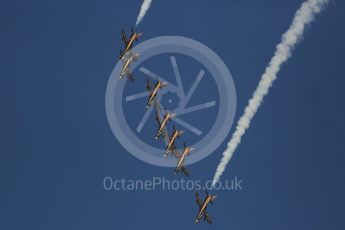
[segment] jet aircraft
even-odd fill
[[[165,87],[167,84],[166,82],[162,82],[157,80],[157,81],[152,89],[151,83],[148,79],[146,89],[150,91],[148,101],[146,107],[147,108],[149,108],[152,104],[157,95],[159,90]]]
[[[176,116],[176,114],[172,114],[168,112],[166,112],[164,116],[162,121],[160,122],[159,127],[156,134],[156,139],[158,139],[163,133],[164,129],[166,129],[166,125],[171,119],[172,118]]]
[[[125,46],[124,50],[121,50],[120,53],[120,58],[121,60],[132,47],[135,41],[138,41],[139,37],[142,36],[143,33],[138,33],[134,31],[133,27],[132,26],[131,31],[132,32],[129,38],[128,39],[124,30],[122,30],[122,41],[125,45]]]
[[[141,54],[137,54],[131,51],[129,51],[126,55],[126,57],[122,58],[123,66],[120,74],[120,78],[124,78],[125,76],[129,79],[133,81],[134,81],[134,78],[130,68],[130,64],[134,62],[132,61],[137,61],[137,60],[140,55]]]
[[[175,172],[176,175],[177,173],[181,172],[187,176],[189,176],[189,173],[184,165],[184,162],[187,155],[189,155],[192,150],[194,150],[193,148],[189,147],[188,148],[184,142],[184,149],[177,163],[177,165],[174,172]]]
[[[166,148],[164,157],[166,157],[168,153],[174,151],[172,150],[176,149],[175,144],[176,139],[180,137],[183,133],[185,131],[181,130],[183,131],[176,130],[176,128],[177,127],[173,126],[174,131],[173,132],[169,138],[169,141]]]
[[[213,195],[209,195],[207,191],[206,192],[206,196],[203,202],[201,200],[197,192],[196,195],[196,203],[197,203],[199,207],[199,211],[195,220],[195,223],[199,222],[202,218],[208,222],[210,224],[212,224],[212,221],[210,217],[207,212],[207,208],[210,203],[212,204],[213,202],[216,198],[217,197]]]

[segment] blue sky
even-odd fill
[[[120,45],[120,31],[134,24],[140,8],[139,2],[134,0],[100,1],[0,0],[0,61],[0,103],[1,107],[0,150],[1,189],[0,200],[0,229],[134,229],[138,228],[191,229],[211,228],[205,223],[193,224],[197,209],[194,203],[194,191],[144,191],[120,192],[104,190],[102,183],[105,177],[136,179],[147,179],[158,176],[173,179],[172,169],[148,165],[129,154],[115,138],[108,124],[104,106],[105,89],[111,72],[118,59]],[[326,10],[320,14],[307,30],[303,39],[279,74],[278,78],[243,139],[224,175],[224,180],[237,176],[244,181],[243,191],[221,191],[216,194],[218,198],[209,211],[214,221],[214,229],[344,229],[345,198],[344,167],[344,121],[345,111],[342,101],[345,69],[343,63],[345,32],[344,1],[332,1]],[[282,34],[288,27],[302,1],[253,1],[203,0],[153,1],[152,7],[137,29],[144,32],[143,40],[165,35],[177,35],[192,38],[208,46],[220,56],[231,71],[237,93],[237,108],[235,120],[241,115],[278,43]],[[189,167],[193,179],[210,180],[226,146],[225,141],[212,155]]]

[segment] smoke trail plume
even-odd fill
[[[139,13],[138,18],[137,16],[136,26],[139,25],[139,24],[142,20],[144,17],[146,13],[150,7],[152,0],[144,0]]]
[[[315,15],[320,12],[325,5],[330,1],[328,0],[306,0],[297,11],[289,28],[282,36],[281,42],[276,46],[276,50],[265,71],[252,97],[249,101],[244,113],[237,123],[236,129],[232,136],[231,140],[229,142],[214,176],[212,184],[213,186],[218,182],[233,154],[240,142],[242,137],[249,126],[252,119],[263,101],[264,96],[267,94],[280,69],[282,64],[290,57],[294,47],[301,39],[306,26],[313,21]]]

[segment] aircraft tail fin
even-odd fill
[[[212,224],[212,221],[209,215],[207,214],[204,215],[204,220],[205,220],[210,224]]]
[[[182,166],[181,169],[182,173],[186,176],[188,177],[190,174],[186,167],[184,166]]]
[[[178,174],[180,172],[184,174],[185,176],[189,176],[190,175],[187,169],[185,168],[187,167],[181,166],[180,167],[175,169],[175,174]]]
[[[128,73],[128,79],[132,82],[134,82],[135,78],[134,80],[134,77],[132,73]]]
[[[139,59],[140,55],[141,54],[133,54],[133,60],[136,61]]]

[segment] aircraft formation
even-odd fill
[[[194,148],[190,147],[183,143],[183,148],[180,153],[175,142],[183,135],[184,131],[182,130],[177,130],[173,124],[173,131],[170,136],[167,127],[168,123],[177,115],[168,111],[163,112],[158,98],[157,97],[160,91],[167,86],[167,82],[164,82],[157,80],[153,86],[151,82],[148,78],[147,80],[146,89],[149,93],[146,105],[146,109],[153,107],[155,111],[155,119],[158,125],[157,131],[154,138],[157,140],[161,138],[165,141],[166,147],[163,156],[165,158],[169,156],[175,157],[177,161],[174,171],[175,174],[181,173],[186,176],[191,175],[185,166],[185,158],[190,155]],[[120,50],[120,59],[122,62],[122,69],[119,78],[121,79],[126,78],[134,82],[134,77],[130,67],[131,64],[139,58],[140,54],[135,54],[132,50],[133,45],[143,33],[136,33],[132,27],[131,29],[131,34],[128,39],[125,32],[126,31],[122,30],[122,37],[121,39],[125,46],[124,50]],[[195,222],[196,223],[203,219],[210,224],[213,224],[207,212],[207,207],[217,197],[211,194],[210,196],[206,190],[206,196],[203,202],[196,192],[196,200],[199,210]]]
[[[124,44],[125,45],[124,50],[120,50],[120,54],[119,59],[123,62],[122,69],[120,74],[120,78],[125,78],[126,76],[129,80],[134,81],[134,77],[130,68],[131,63],[133,63],[133,61],[137,61],[140,55],[133,52],[132,49],[134,42],[138,41],[140,36],[144,33],[139,33],[135,32],[133,28],[131,28],[131,34],[129,38],[127,38],[126,33],[123,29],[122,32],[122,36],[121,40]]]
[[[183,130],[177,130],[175,126],[173,126],[173,132],[169,135],[167,127],[168,123],[177,115],[166,111],[162,117],[162,111],[159,100],[157,98],[159,91],[163,88],[167,86],[167,83],[157,80],[153,87],[150,81],[151,80],[147,80],[147,84],[146,88],[149,92],[148,102],[146,107],[147,109],[151,106],[153,106],[155,110],[156,114],[156,120],[158,124],[158,128],[154,139],[158,140],[161,136],[166,143],[166,147],[163,155],[166,159],[169,155],[173,156],[177,158],[177,163],[174,172],[176,174],[180,172],[189,177],[189,173],[184,164],[186,158],[194,148],[188,147],[184,142],[184,147],[182,153],[180,153],[175,143],[177,139],[181,137],[184,132]]]

